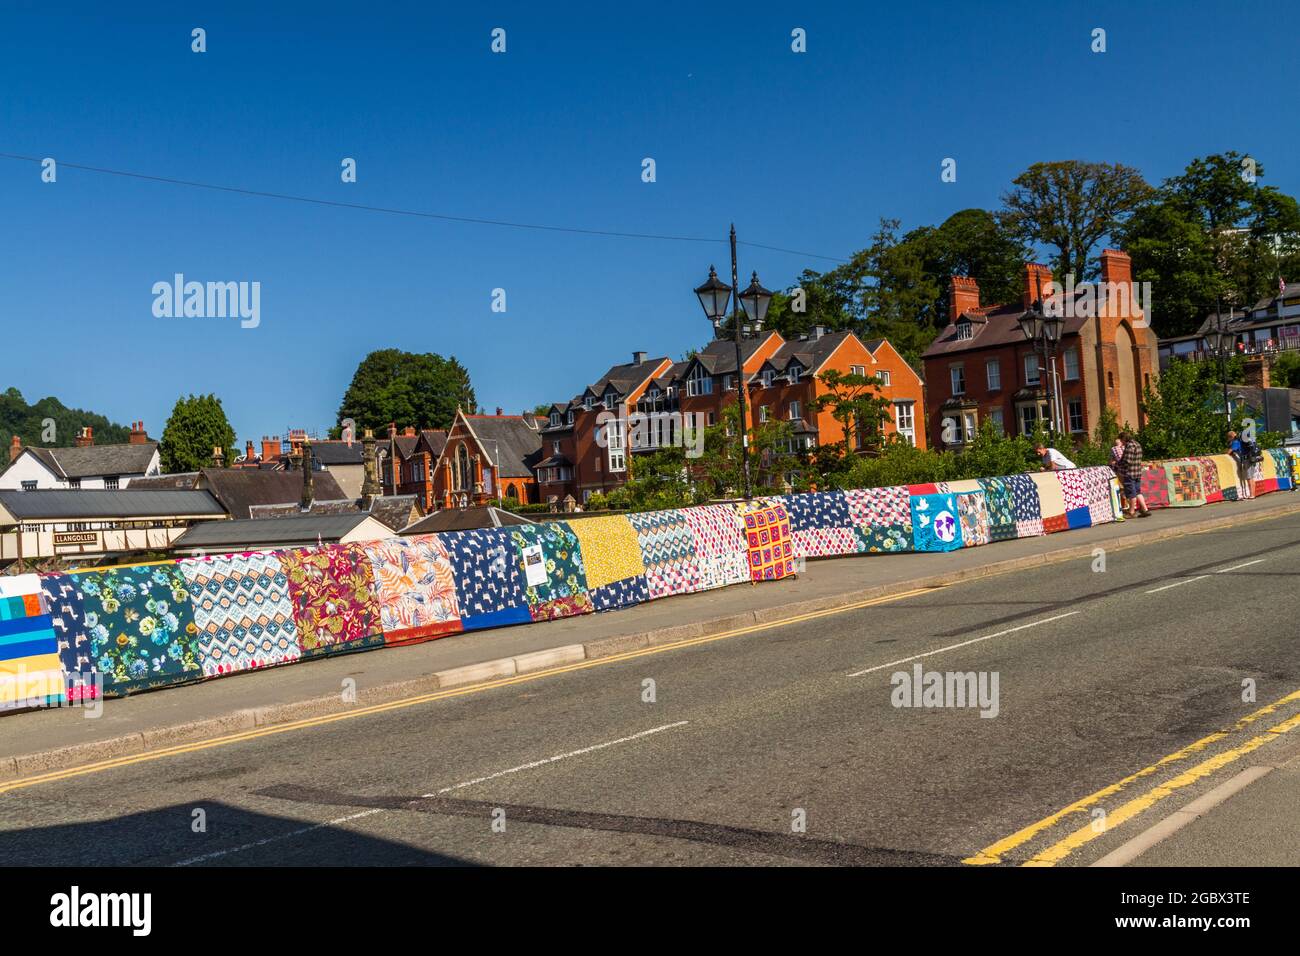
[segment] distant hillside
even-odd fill
[[[31,405],[27,403],[18,389],[12,387],[0,394],[0,443],[7,449],[12,436],[17,435],[25,446],[31,445],[64,447],[73,445],[78,430],[83,427],[92,427],[96,445],[128,442],[129,427],[114,423],[102,415],[81,409],[69,409],[54,397],[46,397]],[[55,425],[53,440],[45,440],[45,419],[52,419]],[[8,465],[7,453],[0,466]]]

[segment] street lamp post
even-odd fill
[[[1216,315],[1216,326],[1207,333],[1208,341],[1217,358],[1222,386],[1225,423],[1225,429],[1231,429],[1231,419],[1229,408],[1227,373],[1227,359],[1234,346],[1235,334],[1229,330],[1228,323],[1223,319],[1221,307]]]
[[[1044,314],[1043,303],[1041,299],[1034,302],[1019,319],[1022,333],[1032,344],[1036,355],[1042,355],[1047,375],[1046,389],[1050,416],[1050,431],[1055,432],[1061,431],[1060,410],[1057,406],[1059,397],[1055,385],[1055,357],[1063,332],[1064,320],[1053,309]]]
[[[759,283],[756,272],[752,273],[751,284],[732,299],[731,293],[738,287],[738,275],[735,228],[732,223],[730,234],[732,284],[728,285],[717,278],[715,269],[711,265],[708,280],[694,290],[707,317],[713,324],[715,335],[719,334],[721,321],[726,315],[729,299],[732,306],[732,334],[735,350],[737,387],[739,399],[741,458],[745,500],[752,498],[748,448],[746,386],[743,365],[742,338],[752,330],[756,334],[760,332],[773,294]],[[742,324],[740,315],[742,307],[749,322]]]

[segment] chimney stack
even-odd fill
[[[212,453],[212,467],[220,469],[224,467],[225,459],[224,450],[219,446],[214,446]]]
[[[302,512],[310,512],[314,499],[313,470],[313,456],[310,441],[304,438],[301,445],[303,478],[302,493],[300,504]]]
[[[645,351],[633,351],[633,364],[639,366],[645,362],[647,354]]]
[[[12,464],[21,454],[23,450],[22,441],[18,435],[12,436],[9,452],[9,460]]]
[[[255,459],[255,450],[253,440],[246,440],[245,458],[245,462],[251,464]]]
[[[1100,274],[1102,283],[1114,283],[1122,285],[1130,285],[1132,281],[1132,268],[1130,256],[1122,251],[1107,249],[1100,253]]]
[[[949,300],[949,320],[954,322],[964,313],[977,310],[980,305],[980,293],[976,278],[955,275],[950,277]]]
[[[264,435],[262,439],[262,450],[261,459],[263,463],[273,463],[281,456],[281,444],[279,436],[268,437]]]
[[[388,428],[388,437],[390,440],[394,439],[397,435],[397,429],[395,423],[389,423]]]
[[[502,407],[498,406],[497,405],[495,413],[497,417],[501,417],[503,415],[503,411]]]
[[[363,448],[363,484],[361,490],[361,509],[365,511],[370,510],[376,498],[382,496],[382,488],[378,474],[376,452],[376,442],[372,430],[366,429],[363,434],[362,444]]]
[[[92,427],[87,426],[79,429],[74,441],[75,447],[88,447],[94,444]]]
[[[1026,263],[1023,274],[1024,281],[1023,290],[1023,308],[1028,309],[1034,302],[1047,297],[1048,285],[1052,282],[1053,276],[1051,269],[1044,265],[1036,263]]]
[[[413,426],[406,426],[403,433],[403,437],[416,437],[416,428]]]
[[[132,423],[128,441],[129,444],[146,444],[149,440],[142,421],[138,421]]]

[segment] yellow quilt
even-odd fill
[[[636,532],[626,515],[580,517],[569,522],[569,528],[578,536],[586,574],[588,588],[592,589],[644,574],[646,570]]]

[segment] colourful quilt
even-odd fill
[[[1112,471],[1105,467],[1089,467],[1063,470],[1054,473],[1060,483],[1065,504],[1068,527],[1072,529],[1107,523],[1114,520],[1111,498],[1110,483],[1114,476]]]
[[[1278,490],[1291,490],[1295,487],[1294,482],[1294,460],[1288,451],[1284,448],[1275,448],[1266,450],[1265,454],[1271,457],[1274,463],[1277,474]]]
[[[793,549],[796,556],[801,558],[851,555],[866,549],[859,544],[860,534],[855,527],[838,527],[836,528],[817,528],[792,531]]]
[[[963,547],[973,547],[987,544],[991,542],[989,517],[983,490],[965,493],[956,493],[955,498],[960,522],[961,542]]]
[[[819,492],[785,495],[779,499],[785,507],[790,517],[791,532],[824,528],[845,528],[851,525],[848,500],[844,491]]]
[[[876,488],[845,491],[851,522],[855,530],[857,550],[878,553],[896,553],[912,551],[912,533],[910,495],[906,486]]]
[[[91,654],[97,671],[102,674],[104,697],[114,697],[198,679],[202,676],[198,631],[185,579],[174,563],[107,568],[68,575],[84,597],[84,624],[91,638]]]
[[[618,609],[649,601],[650,597],[645,575],[641,575],[590,589],[589,594],[595,611],[605,611]]]
[[[1125,521],[1121,496],[1121,485],[1117,476],[1110,479],[1110,495],[1112,515],[1112,520],[1116,522]]]
[[[1027,476],[1034,482],[1038,490],[1040,508],[1044,532],[1048,534],[1068,530],[1069,524],[1064,494],[1057,472],[1032,472]]]
[[[1140,493],[1149,509],[1161,508],[1170,506],[1170,498],[1168,474],[1162,464],[1157,463],[1145,464],[1140,485]]]
[[[911,505],[914,547],[916,551],[935,552],[954,550],[962,547],[962,531],[955,496],[948,494],[912,495]]]
[[[455,576],[456,598],[464,630],[475,630],[531,621],[532,617],[526,597],[522,567],[508,528],[489,528],[438,534],[445,547]]]
[[[389,538],[362,545],[371,569],[375,598],[378,605],[385,643],[391,645],[419,642],[463,631],[457,596],[456,579],[446,547],[439,536],[431,534],[402,538]]]
[[[97,699],[101,695],[102,677],[97,671],[91,636],[85,620],[87,616],[84,596],[73,577],[62,574],[48,574],[41,577],[42,592],[58,639],[58,650],[65,679],[67,700],[73,702]]]
[[[1199,457],[1185,460],[1193,462],[1198,466],[1202,483],[1202,488],[1206,504],[1215,503],[1223,500],[1223,494],[1220,486],[1218,468],[1211,457]]]
[[[754,502],[747,506],[741,506],[741,516],[745,530],[745,542],[750,576],[752,581],[777,580],[794,574],[795,570],[789,518],[787,511],[780,501]]]
[[[568,524],[579,540],[588,588],[592,590],[632,578],[643,578],[646,570],[635,529],[625,515],[583,517]]]
[[[177,562],[177,567],[186,584],[198,630],[199,661],[204,676],[214,676],[297,661],[301,654],[286,575],[276,554],[268,552],[251,552],[187,559]]]
[[[1168,487],[1168,502],[1171,507],[1191,507],[1205,505],[1205,497],[1201,477],[1200,467],[1194,461],[1175,461],[1163,463]]]
[[[1215,480],[1222,500],[1237,500],[1239,496],[1239,479],[1236,461],[1228,454],[1208,456],[1205,460],[1213,464],[1215,472]]]
[[[1256,495],[1262,495],[1283,489],[1280,479],[1275,458],[1271,455],[1269,450],[1261,450],[1261,460],[1259,464],[1261,478],[1256,481]]]
[[[59,641],[56,635],[51,615],[43,600],[41,580],[35,573],[0,577],[0,709],[62,704],[66,696]]]
[[[672,595],[700,590],[702,577],[695,552],[694,535],[682,511],[668,510],[628,515],[629,520],[636,532],[643,562],[646,568],[646,579],[649,598],[653,600]]]
[[[379,606],[374,593],[370,564],[362,544],[350,543],[281,551],[275,553],[287,578],[301,653],[303,657],[360,650],[384,644],[384,636]]]
[[[532,620],[547,620],[592,613],[595,609],[588,590],[579,539],[567,522],[548,522],[511,527],[510,532],[517,556],[525,575],[525,596]],[[539,581],[529,578],[530,562],[540,559]]]
[[[693,538],[696,558],[701,577],[701,589],[716,588],[751,580],[745,536],[741,520],[732,506],[719,504],[682,509]]]
[[[990,541],[994,542],[1015,539],[1017,535],[1015,509],[1011,487],[1007,479],[999,477],[978,480],[985,496],[985,505],[988,516]]]
[[[1016,525],[1016,536],[1021,538],[1041,535],[1045,533],[1039,496],[1038,486],[1027,473],[1002,477],[1011,493]]]

